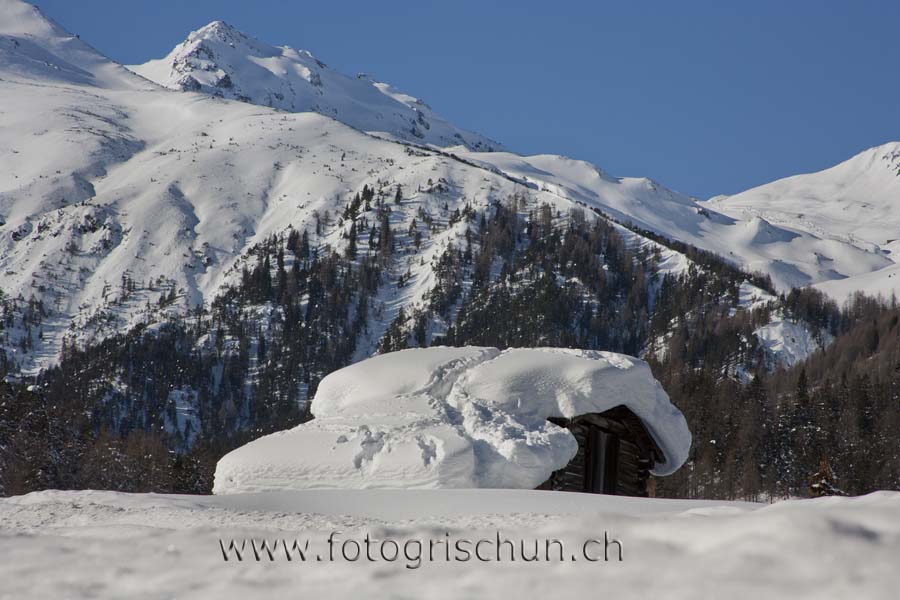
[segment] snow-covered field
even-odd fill
[[[701,501],[643,499],[537,491],[475,490],[307,490],[291,492],[222,496],[132,495],[108,492],[43,492],[0,500],[0,598],[204,598],[304,597],[313,598],[455,598],[530,597],[701,598],[827,598],[894,599],[900,582],[900,493],[882,492],[862,497],[778,502],[773,505]],[[414,560],[419,541],[427,558],[429,540],[490,540],[480,548],[482,557],[495,559],[497,533],[516,544],[558,539],[565,545],[565,561],[509,562],[509,546],[501,546],[501,561],[446,562],[443,548],[437,545],[434,562]],[[273,560],[260,548],[262,561],[254,560],[249,540],[310,542],[306,563],[295,553],[289,562],[280,544]],[[245,560],[224,560],[219,540],[246,540]],[[361,544],[361,557],[355,561],[341,559],[341,545],[348,539]],[[606,535],[623,543],[623,560],[619,562],[618,547],[611,542],[609,561],[602,560]],[[394,540],[402,550],[392,563],[381,558],[381,548],[392,558],[392,547],[383,540]],[[329,561],[327,538],[335,531],[335,562]],[[374,563],[365,560],[365,534],[369,534]],[[589,561],[583,558],[584,542],[591,539],[603,540],[604,545],[588,544]],[[353,544],[346,544],[347,556],[353,556]],[[551,545],[552,559],[558,555],[557,545]]]

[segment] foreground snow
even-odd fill
[[[570,597],[598,592],[617,598],[894,598],[900,579],[895,560],[900,553],[900,493],[882,492],[854,499],[835,498],[784,502],[769,506],[744,503],[642,499],[549,492],[494,490],[310,490],[290,492],[209,497],[49,491],[0,500],[0,598],[231,598],[297,596],[340,598],[373,597]],[[337,530],[339,539],[426,540],[449,536],[453,539],[495,539],[498,531],[506,539],[559,539],[572,549],[580,549],[585,539],[604,538],[604,531],[624,544],[624,560],[513,562],[422,562],[418,569],[407,568],[407,560],[307,562],[274,558],[223,561],[219,539],[309,539],[313,550],[325,553],[330,532]]]
[[[566,466],[578,449],[572,433],[547,421],[548,417],[571,417],[602,412],[623,404],[641,419],[663,453],[663,460],[655,465],[654,472],[665,476],[684,464],[692,438],[682,413],[674,407],[645,362],[618,353],[551,348],[499,350],[487,347],[436,347],[406,350],[378,356],[334,372],[322,380],[311,406],[315,419],[296,428],[260,438],[224,456],[216,467],[215,494],[317,488],[535,488],[548,479],[552,472]]]

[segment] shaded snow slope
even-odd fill
[[[662,450],[665,461],[655,464],[654,473],[664,475],[675,471],[686,459],[692,438],[682,415],[672,404],[643,361],[616,353],[561,349],[515,349],[431,347],[384,354],[331,373],[323,379],[310,407],[316,419],[292,429],[260,438],[224,456],[217,465],[214,491],[219,494],[313,488],[534,488],[547,480],[552,472],[565,466],[578,449],[572,433],[547,421],[548,417],[572,417],[624,405],[641,418]]]
[[[306,50],[296,50],[287,46],[271,46],[248,36],[222,21],[215,21],[192,33],[164,58],[129,67],[135,72],[168,88],[184,91],[201,92],[293,112],[315,111],[338,120],[363,131],[382,133],[395,138],[444,147],[460,145],[487,151],[502,148],[499,144],[480,135],[457,128],[438,115],[422,100],[395,90],[387,84],[375,81],[363,74],[352,77],[336,72]]]
[[[0,545],[15,548],[0,563],[0,597],[21,598],[245,598],[249,596],[303,594],[333,598],[388,597],[442,598],[511,596],[521,598],[595,596],[599,585],[607,596],[619,598],[728,598],[893,599],[900,582],[895,558],[900,552],[900,493],[883,492],[861,497],[780,502],[770,506],[744,503],[648,499],[519,490],[308,490],[295,492],[210,497],[50,491],[0,500]],[[427,557],[430,539],[496,540],[498,531],[504,538],[534,544],[534,540],[560,539],[569,553],[579,554],[586,539],[604,539],[604,531],[624,544],[624,561],[590,562],[583,559],[530,562],[508,560],[509,548],[504,546],[503,561],[446,562],[439,547],[435,562],[407,560],[402,551],[393,563],[380,558],[381,540],[393,539],[416,557],[416,541],[423,543],[422,557]],[[272,560],[261,550],[262,562],[256,562],[248,540],[243,561],[223,560],[218,540],[231,538],[275,541],[281,538],[309,540],[308,562],[288,561],[281,546]],[[375,563],[361,558],[354,562],[341,559],[339,544],[336,562],[328,562],[327,538],[335,530],[340,541],[370,537]],[[494,545],[482,547],[495,559]]]
[[[900,264],[895,263],[878,270],[846,278],[823,282],[813,286],[842,303],[859,291],[863,291],[867,294],[879,296],[889,301],[893,297],[900,296]]]

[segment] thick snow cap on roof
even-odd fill
[[[310,407],[316,419],[289,430],[265,436],[227,454],[217,465],[214,489],[216,494],[314,488],[535,488],[574,457],[578,446],[570,432],[547,421],[548,417],[573,417],[625,405],[642,420],[663,453],[664,460],[655,464],[654,474],[670,474],[685,462],[692,438],[682,413],[673,406],[643,360],[610,352],[550,348],[501,350],[481,347],[410,349],[377,356],[334,372],[322,380]]]

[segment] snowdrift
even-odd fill
[[[84,491],[46,491],[0,500],[0,539],[8,550],[0,561],[0,598],[160,598],[236,600],[303,596],[355,600],[362,598],[590,598],[692,600],[703,598],[738,600],[779,599],[838,599],[895,600],[900,582],[900,492],[881,492],[862,497],[787,501],[769,505],[719,501],[651,499],[524,490],[307,490],[223,496],[195,496]],[[580,553],[586,539],[604,539],[604,531],[624,544],[624,561],[590,562],[585,560],[511,561],[506,547],[503,562],[493,561],[494,546],[484,548],[493,560],[445,561],[441,550],[413,570],[403,553],[391,563],[379,551],[382,540],[423,544],[422,557],[428,558],[429,539],[496,539],[498,532],[511,541],[560,540],[571,553]],[[344,559],[338,546],[334,562],[329,561],[328,536],[336,532],[339,541],[373,539],[372,562],[367,561],[365,546],[357,560]],[[289,556],[278,543],[271,559],[263,550],[256,561],[251,546],[264,540],[309,543],[305,561],[295,552]],[[243,544],[243,560],[223,560],[219,542]]]
[[[617,353],[562,349],[433,348],[406,350],[378,356],[334,372],[321,381],[310,408],[316,419],[287,431],[265,436],[227,454],[217,465],[214,494],[318,488],[533,488],[544,482],[552,472],[566,465],[576,453],[577,444],[570,432],[547,421],[548,417],[571,417],[624,405],[641,418],[664,455],[664,461],[655,464],[654,474],[670,474],[685,462],[692,438],[682,413],[673,406],[645,362]]]

